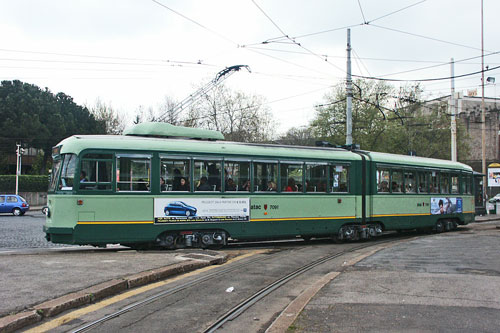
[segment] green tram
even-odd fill
[[[354,240],[374,237],[386,230],[432,229],[439,233],[474,221],[473,171],[469,166],[451,161],[327,147],[306,147],[226,142],[220,132],[179,127],[163,123],[145,123],[136,125],[120,136],[96,136],[76,135],[61,141],[53,150],[53,167],[48,197],[48,211],[44,231],[48,240],[55,243],[103,246],[114,242],[133,247],[216,247],[226,244],[228,240],[252,240],[297,237],[332,237],[336,240]]]

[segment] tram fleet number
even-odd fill
[[[266,210],[268,209],[268,205],[266,204],[262,205],[258,204],[254,204],[250,206],[251,210],[261,210],[263,207],[265,211]],[[279,209],[279,205],[269,205],[269,209],[271,210],[275,210]]]

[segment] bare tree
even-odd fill
[[[259,142],[271,140],[272,135],[272,126],[273,120],[268,108],[264,105],[264,101],[262,97],[254,95],[249,95],[239,91],[233,91],[223,85],[219,85],[198,102],[191,107],[183,122],[184,126],[204,128],[221,131],[225,136],[227,140],[245,142]]]
[[[87,107],[94,116],[97,121],[104,123],[105,127],[106,134],[113,134],[118,135],[122,133],[125,127],[124,118],[116,112],[110,104],[108,105],[102,101],[98,98],[95,103],[93,107]]]
[[[163,102],[159,104],[154,108],[150,106],[146,108],[145,106],[141,105],[136,109],[136,111],[133,122],[136,124],[144,122],[165,122],[174,125],[181,125],[180,117],[180,113],[174,111],[177,102],[169,96],[165,96]]]

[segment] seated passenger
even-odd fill
[[[188,191],[190,190],[188,181],[183,177],[180,178],[179,188],[178,186],[178,191]]]
[[[392,182],[392,190],[393,194],[395,192],[401,192],[399,186],[396,182]]]
[[[272,182],[274,181],[269,181],[267,187],[267,191],[271,191],[276,192],[277,188],[276,183]]]
[[[212,187],[208,184],[208,180],[207,177],[204,176],[200,178],[199,184],[197,188],[195,189],[198,191],[212,191]]]
[[[316,188],[310,184],[309,180],[306,180],[306,192],[316,192]]]
[[[298,188],[296,184],[295,185],[295,180],[293,178],[289,178],[288,180],[288,184],[286,188],[285,187],[285,192],[297,192],[298,190]]]
[[[137,191],[149,191],[148,186],[149,185],[146,180],[142,179],[139,179],[137,185]]]
[[[243,184],[241,188],[241,191],[250,191],[250,180],[246,180]]]
[[[86,173],[85,171],[81,171],[80,178],[80,182],[88,182],[87,178],[86,177]]]
[[[226,183],[225,190],[228,191],[236,191],[236,185],[233,180],[232,178],[229,178]]]
[[[160,180],[160,188],[162,192],[165,191],[166,191],[166,186],[165,181],[163,177],[161,177]]]
[[[378,191],[379,192],[389,192],[388,182],[386,181],[382,181],[380,184]]]

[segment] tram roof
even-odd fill
[[[224,156],[231,155],[235,157],[245,158],[250,156],[266,159],[280,158],[321,159],[360,160],[360,156],[344,149],[319,147],[292,146],[272,144],[258,144],[223,141],[207,141],[179,139],[158,138],[131,136],[107,135],[75,135],[61,141],[57,146],[61,145],[61,153],[73,153],[78,154],[87,149],[122,151],[120,150],[133,151],[151,151],[176,153],[205,154],[212,154]]]
[[[367,152],[370,156],[372,160],[377,163],[387,164],[406,165],[425,167],[439,168],[454,169],[458,169],[471,172],[473,171],[471,167],[463,163],[446,160],[414,156],[393,154],[377,152]]]
[[[65,139],[58,144],[61,148],[61,153],[73,153],[78,154],[86,149],[121,151],[151,151],[177,153],[203,154],[228,155],[241,158],[256,157],[264,159],[283,158],[342,160],[350,161],[362,159],[359,155],[345,149],[325,147],[294,146],[271,144],[259,144],[222,141],[206,141],[183,139],[153,138],[149,137],[111,135],[75,135]],[[467,171],[472,171],[471,167],[462,163],[445,160],[413,156],[386,153],[362,151],[370,156],[372,161],[383,164],[414,166],[436,168],[457,169]]]

